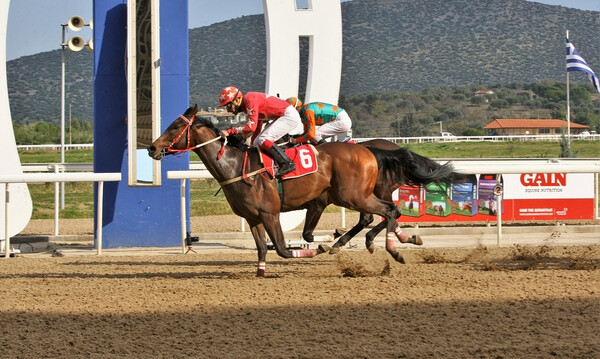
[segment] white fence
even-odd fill
[[[560,141],[563,135],[528,135],[496,136],[461,136],[445,137],[435,136],[413,137],[384,137],[362,138],[353,138],[357,142],[361,142],[376,139],[384,139],[396,143],[417,143],[440,142],[508,142],[513,141],[526,142],[531,141],[535,142],[548,141]],[[47,144],[43,145],[17,145],[18,150],[53,150],[57,151],[61,149],[61,145],[57,144]],[[65,144],[65,151],[72,150],[93,150],[93,144]],[[571,139],[574,140],[600,141],[600,134],[594,134],[583,137],[578,135],[571,135]]]
[[[479,159],[475,160],[452,160],[455,170],[462,173],[469,174],[494,173],[499,176],[503,174],[538,173],[595,173],[594,208],[595,218],[598,218],[598,173],[600,173],[600,160],[596,159],[591,159],[574,160],[570,159],[560,160],[548,160],[514,159],[508,160]],[[181,223],[182,233],[186,233],[185,228],[186,209],[185,188],[185,183],[186,179],[195,179],[211,177],[206,170],[188,171],[168,171],[166,176],[170,179],[179,179],[181,188]],[[497,241],[499,246],[502,234],[502,228],[501,211],[497,211]],[[497,202],[500,203],[502,199],[502,193],[497,195]],[[185,237],[181,240],[185,242]]]
[[[102,223],[103,201],[103,185],[105,181],[121,181],[121,173],[30,173],[26,174],[0,175],[0,182],[5,184],[5,233],[5,246],[4,253],[6,258],[10,257],[9,215],[10,183],[34,183],[55,182],[55,201],[58,202],[58,183],[65,182],[98,182],[97,205],[97,254],[100,255],[102,248]],[[54,221],[58,221],[58,216],[57,214]],[[58,223],[54,224],[58,229]]]
[[[597,202],[599,197],[598,190],[598,173],[600,173],[600,159],[594,159],[442,159],[438,159],[439,163],[451,160],[456,170],[465,173],[487,173],[504,174],[527,173],[595,173],[595,205],[594,210],[596,220],[599,216]],[[182,234],[186,234],[185,223],[186,214],[185,191],[185,183],[187,179],[213,178],[200,161],[191,161],[189,171],[168,171],[167,175],[168,179],[180,179],[181,192]],[[64,171],[93,171],[93,164],[88,163],[62,164],[21,164],[24,172],[39,171],[53,171],[57,165]],[[501,219],[498,215],[498,243],[501,237]],[[342,226],[345,226],[344,212],[342,208]],[[185,237],[182,237],[182,247],[185,252]],[[58,208],[58,199],[55,195],[55,208]],[[40,182],[54,182],[57,180],[48,180]],[[241,224],[243,231],[243,218]],[[61,175],[68,175],[67,172]]]

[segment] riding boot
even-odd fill
[[[317,144],[318,145],[322,144],[327,143],[324,139],[322,139],[318,141]]]
[[[295,170],[296,168],[295,164],[294,164],[280,147],[274,144],[267,152],[273,157],[279,167],[276,178],[280,178],[284,175]]]

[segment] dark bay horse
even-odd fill
[[[392,192],[402,185],[424,185],[431,182],[444,183],[449,183],[465,178],[462,174],[439,169],[444,166],[426,157],[420,155],[389,141],[381,139],[376,139],[357,143],[368,148],[373,152],[384,150],[377,158],[380,163],[385,157],[386,151],[392,151],[395,160],[400,159],[402,164],[402,177],[391,176],[385,170],[386,166],[381,164],[374,192],[378,198],[388,201],[392,201]],[[308,209],[302,236],[308,243],[314,240],[313,233],[320,217],[327,206],[331,204],[326,193],[306,205]],[[341,236],[333,246],[329,253],[334,254],[358,233],[373,221],[373,214],[361,212],[359,222],[352,228]],[[387,225],[387,221],[383,220],[366,234],[366,247],[372,254],[374,250],[373,240]],[[395,231],[400,242],[421,245],[423,240],[418,236],[401,236],[401,228],[396,224]]]
[[[257,276],[265,276],[267,247],[265,233],[269,235],[278,255],[284,258],[303,257],[313,257],[320,253],[320,249],[289,250],[286,246],[285,240],[279,221],[279,212],[304,208],[312,200],[326,193],[328,200],[337,205],[362,212],[380,215],[387,220],[387,232],[386,249],[396,261],[404,262],[403,258],[394,246],[396,218],[401,214],[393,202],[380,199],[374,194],[380,165],[386,175],[396,182],[401,182],[402,177],[400,160],[394,161],[390,151],[387,158],[379,164],[376,155],[363,146],[345,143],[327,143],[319,146],[317,155],[318,169],[315,173],[301,177],[282,181],[284,196],[280,198],[276,181],[264,173],[259,173],[262,167],[258,152],[254,150],[246,153],[237,148],[225,146],[219,136],[219,130],[209,121],[195,116],[199,108],[195,106],[187,109],[184,114],[179,116],[148,149],[150,156],[158,161],[167,155],[187,150],[193,150],[200,158],[213,177],[221,184],[224,193],[234,213],[246,219],[251,228],[258,252],[258,265]],[[255,172],[251,177],[251,181],[240,181],[245,170],[250,173]],[[440,167],[439,172],[453,172],[450,164]],[[435,179],[440,173],[432,173]]]

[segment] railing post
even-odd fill
[[[54,227],[54,235],[57,236],[59,235],[59,201],[60,203],[59,196],[59,182],[55,182],[55,187],[54,185],[55,193],[55,206]],[[59,169],[57,165],[54,165],[54,173],[58,174],[59,173]]]
[[[96,231],[97,235],[97,255],[102,255],[102,236],[103,214],[103,187],[104,181],[98,181],[97,207],[97,211],[96,215],[97,223],[96,225],[97,227]]]
[[[9,225],[9,183],[6,183],[5,186],[5,246],[4,250],[5,258],[9,258],[10,256],[10,246]]]
[[[186,223],[185,225],[186,219],[186,200],[185,196],[186,190],[186,179],[181,179],[180,192],[180,209],[181,221],[180,221],[182,240],[182,251],[185,255],[186,251]]]

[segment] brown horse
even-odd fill
[[[258,251],[258,267],[257,276],[264,276],[265,272],[267,249],[265,231],[269,236],[279,256],[284,258],[301,257],[312,257],[324,251],[320,249],[288,250],[279,221],[279,212],[306,208],[309,202],[327,192],[328,200],[337,205],[362,212],[380,215],[388,221],[387,231],[386,249],[396,261],[404,262],[403,258],[395,248],[395,219],[399,217],[399,211],[393,202],[379,199],[373,193],[376,185],[379,167],[396,182],[401,182],[401,163],[394,162],[391,155],[378,166],[378,160],[374,154],[365,147],[346,143],[329,143],[319,146],[317,155],[318,169],[315,173],[301,177],[282,181],[284,197],[280,198],[276,181],[263,173],[254,173],[251,181],[240,181],[245,170],[249,172],[262,171],[258,151],[250,151],[246,154],[239,149],[221,143],[218,129],[209,121],[195,116],[199,108],[195,106],[187,109],[184,114],[179,116],[148,149],[150,156],[159,161],[166,155],[192,149],[200,158],[213,177],[221,184],[224,193],[234,213],[246,219],[250,226]],[[453,172],[449,165],[441,167],[443,170]]]
[[[385,166],[380,167],[374,193],[378,198],[388,201],[392,201],[392,192],[402,185],[424,185],[430,182],[438,182],[450,183],[457,180],[461,180],[465,177],[461,174],[446,170],[448,166],[443,166],[428,158],[415,153],[405,148],[401,148],[395,143],[381,139],[368,140],[358,144],[369,148],[373,153],[382,150],[393,151],[395,159],[401,159],[402,167],[402,178],[391,176],[384,170]],[[314,240],[313,233],[320,217],[327,206],[331,204],[326,193],[306,205],[308,209],[302,236],[308,243]],[[341,236],[333,246],[329,253],[334,254],[357,234],[374,220],[373,214],[361,212],[359,222],[352,228]],[[372,254],[375,248],[373,241],[377,234],[387,227],[387,220],[383,220],[366,234],[366,247]],[[409,243],[419,245],[423,243],[419,236],[401,236],[401,228],[396,224],[395,231],[401,243]],[[377,156],[379,161],[386,156]]]

